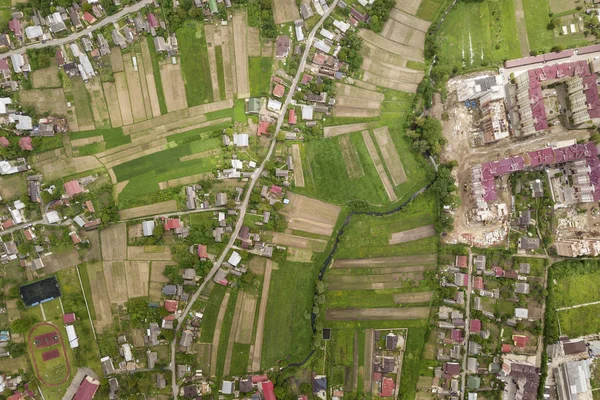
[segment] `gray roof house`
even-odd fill
[[[179,343],[180,347],[188,349],[190,346],[192,342],[193,338],[193,333],[189,330],[183,330],[182,335]]]
[[[171,284],[169,285],[165,285],[162,290],[162,293],[165,295],[169,296],[176,295],[177,291],[177,286],[175,285]]]
[[[221,207],[226,205],[227,203],[227,194],[225,193],[217,193],[216,196],[215,206],[217,207]]]

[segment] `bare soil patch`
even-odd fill
[[[422,303],[429,302],[433,297],[433,292],[416,292],[412,293],[398,293],[393,295],[394,302],[398,304],[417,303]]]
[[[103,85],[104,93],[108,107],[108,111],[112,127],[114,128],[119,127],[123,125],[121,114],[121,110],[119,104],[119,99],[117,94],[116,87],[114,82],[104,82]]]
[[[334,261],[333,268],[368,268],[387,267],[402,266],[435,264],[437,261],[436,255],[417,255],[415,256],[400,256],[376,258],[356,259],[338,259]]]
[[[407,307],[403,308],[358,308],[336,309],[330,309],[326,310],[326,319],[333,321],[365,321],[388,320],[400,320],[421,319],[426,318],[429,314],[429,307]]]
[[[128,235],[129,239],[135,238],[139,238],[143,236],[143,232],[142,225],[140,222],[139,224],[131,225],[128,228]]]
[[[101,168],[104,166],[93,156],[82,156],[84,157],[62,158],[58,159],[51,163],[45,163],[41,165],[36,165],[42,172],[45,177],[50,180],[55,180],[63,177]]]
[[[127,257],[127,227],[125,223],[119,223],[110,225],[101,231],[102,257],[104,261],[123,260]]]
[[[90,243],[90,247],[84,257],[84,261],[89,262],[101,261],[101,251],[100,238],[100,234],[98,230],[94,230],[85,233]]]
[[[119,103],[119,106],[123,125],[131,125],[134,121],[131,104],[130,102],[129,91],[126,77],[125,72],[120,72],[118,73],[114,73],[113,76],[115,80],[115,86]]]
[[[80,263],[80,259],[77,250],[71,249],[72,250],[63,251],[46,256],[42,258],[45,266],[44,272],[49,274],[57,272],[61,270],[73,267]]]
[[[210,368],[211,376],[215,376],[217,371],[217,360],[219,344],[223,322],[227,308],[228,303],[230,296],[229,290],[225,295],[222,301],[217,318],[213,337],[211,357],[211,361]]]
[[[349,178],[354,179],[359,178],[364,176],[364,171],[360,162],[359,156],[356,148],[351,141],[349,136],[345,135],[346,136],[341,136],[339,141],[346,168]]]
[[[111,288],[108,292],[111,303],[119,304],[123,304],[128,300],[128,296],[126,276],[126,268],[125,264],[130,264],[127,262],[119,261],[117,262],[103,262],[104,276],[105,276],[107,288]]]
[[[370,124],[368,123],[357,123],[355,124],[341,125],[325,127],[324,130],[324,137],[327,138],[338,136],[367,129],[369,128]]]
[[[207,173],[202,173],[191,175],[186,177],[178,178],[162,182],[159,182],[159,186],[160,190],[163,190],[170,187],[191,184],[196,183],[204,179],[210,179],[213,177],[213,173],[209,172]]]
[[[243,300],[241,306],[241,316],[235,334],[235,342],[246,344],[251,344],[257,301],[257,296],[244,292],[243,293]]]
[[[412,28],[426,33],[431,23],[404,12],[400,9],[395,7],[390,10],[390,18]]]
[[[170,200],[164,202],[152,204],[150,205],[121,210],[119,212],[120,217],[124,220],[129,219],[136,219],[141,217],[173,212],[177,210],[177,202],[174,200]]]
[[[19,94],[19,102],[23,105],[35,107],[36,111],[41,114],[47,112],[51,114],[66,115],[67,113],[67,108],[65,96],[62,88],[57,88],[53,89],[20,90]]]
[[[250,96],[249,75],[247,40],[247,15],[245,11],[239,11],[234,13],[233,18],[233,29],[235,53],[235,67],[238,98],[246,98]]]
[[[113,72],[123,72],[124,70],[123,60],[121,50],[119,47],[112,47],[111,50],[110,57],[111,65]]]
[[[128,293],[128,297],[131,298],[143,296],[148,296],[148,290],[150,267],[150,263],[148,262],[132,261],[126,271]]]
[[[170,261],[172,257],[170,249],[168,246],[127,246],[128,260],[143,261]]]
[[[180,65],[167,63],[160,66],[160,71],[164,94],[168,112],[171,112],[184,109],[188,107],[184,83],[181,71]]]
[[[322,252],[325,248],[327,243],[325,240],[306,238],[307,237],[298,236],[277,232],[272,232],[273,237],[272,241],[277,244],[287,246],[304,249],[309,249],[313,251]]]
[[[151,262],[151,275],[150,280],[154,282],[165,283],[169,283],[169,278],[164,276],[165,266],[174,264],[170,262],[156,261]]]
[[[351,108],[358,109],[360,108],[375,109],[379,110],[381,106],[381,101],[377,100],[373,100],[365,99],[357,97],[353,97],[341,95],[337,95],[335,107],[346,108]]]
[[[283,212],[288,221],[288,228],[294,230],[300,230],[321,235],[330,236],[337,221],[341,208],[337,206],[305,196],[290,192],[288,192],[288,197],[290,203]]]
[[[299,8],[295,0],[273,0],[274,18],[276,24],[291,22],[300,18]]]
[[[90,144],[104,142],[104,138],[101,134],[100,136],[96,136],[78,139],[72,140],[70,144],[74,147],[79,147],[84,146]]]
[[[425,238],[431,237],[436,235],[436,231],[434,225],[428,225],[404,231],[393,233],[389,241],[390,246],[391,245],[408,242]]]
[[[366,145],[369,152],[371,158],[375,166],[381,181],[385,189],[387,194],[390,201],[398,200],[392,185],[387,175],[374,143],[371,137],[369,132],[365,130],[362,133],[363,139]]]
[[[395,187],[407,181],[407,177],[398,154],[398,151],[392,139],[387,126],[375,129],[374,128],[373,132],[388,171]]]
[[[100,332],[101,332],[112,324],[112,312],[110,304],[109,295],[102,263],[99,262],[95,263],[88,263],[87,268],[88,276],[91,289],[92,299],[96,316],[94,320],[94,327]]]
[[[407,62],[407,59],[401,55],[399,55],[378,47],[371,43],[367,42],[363,42],[362,54],[364,55],[363,64],[364,66],[365,59],[368,58],[382,62],[387,64],[405,67]],[[372,86],[366,87],[364,88],[368,89],[375,90],[376,86],[372,84],[368,84]],[[363,81],[356,81],[356,86],[363,87],[359,82]]]
[[[50,66],[46,68],[36,70],[32,74],[32,84],[34,88],[61,88],[61,82],[58,73],[58,69],[56,60],[53,57],[50,62]]]
[[[252,360],[252,364],[251,371],[261,371],[261,364],[262,350],[264,335],[264,324],[266,315],[266,311],[272,274],[273,264],[271,259],[267,259],[262,290],[257,327],[255,340],[253,348],[253,353],[251,354]]]

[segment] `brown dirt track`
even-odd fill
[[[398,304],[417,303],[422,303],[429,302],[433,297],[433,292],[416,292],[412,293],[398,293],[393,295],[394,302]]]
[[[436,235],[436,231],[434,225],[427,225],[420,227],[416,228],[405,231],[393,233],[389,241],[390,246],[391,245],[408,242],[425,238],[431,237]]]
[[[370,155],[372,161],[376,169],[390,201],[398,200],[392,185],[388,177],[382,162],[376,149],[375,144],[372,139],[369,132],[365,130],[362,133],[363,139]]]
[[[436,263],[437,259],[436,255],[418,255],[414,256],[400,256],[376,258],[356,259],[339,259],[334,262],[333,268],[367,268],[390,267],[405,265],[409,266],[412,265],[419,265],[428,264],[432,265]]]
[[[387,169],[390,174],[394,186],[397,186],[407,181],[407,177],[404,170],[396,147],[389,132],[388,127],[386,126],[372,130],[380,150]]]
[[[295,0],[273,0],[273,11],[275,23],[279,24],[287,22],[291,22],[300,18],[299,9],[297,5]]]
[[[389,320],[405,320],[426,318],[429,314],[429,307],[407,307],[405,308],[359,308],[337,309],[330,309],[326,310],[326,319],[333,321],[366,321]]]

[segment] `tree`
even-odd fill
[[[11,326],[11,330],[16,333],[24,333],[28,331],[35,321],[33,319],[21,318],[22,319],[17,319],[12,322]]]
[[[435,156],[440,154],[443,146],[447,142],[442,133],[442,127],[439,120],[429,117],[418,118],[417,116],[413,121],[410,127],[406,132],[406,136],[411,142],[413,149],[418,152],[423,153],[429,152],[430,154]]]

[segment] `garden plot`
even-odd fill
[[[351,141],[349,135],[344,135],[346,136],[341,136],[339,140],[340,146],[346,167],[346,170],[350,179],[354,179],[359,178],[364,176],[364,171],[358,155],[357,149]]]
[[[104,82],[103,85],[104,93],[108,107],[108,111],[110,119],[111,125],[113,128],[120,127],[123,125],[119,103],[119,100],[115,84],[114,82]]]
[[[428,225],[426,226],[420,227],[396,233],[393,232],[388,244],[392,245],[417,240],[434,236],[436,235],[436,231],[434,225]]]
[[[171,200],[163,202],[151,204],[151,205],[142,206],[128,209],[120,210],[119,213],[120,218],[124,220],[131,219],[136,219],[148,216],[173,212],[177,211],[177,204],[176,200]]]
[[[434,265],[437,261],[437,256],[433,254],[431,255],[399,256],[374,258],[354,259],[336,259],[333,265],[333,268],[367,268],[390,267],[400,266],[423,265]]]
[[[209,65],[211,80],[212,84],[213,96],[214,101],[219,101],[220,99],[219,80],[218,82],[217,64],[215,52],[215,25],[205,24],[204,28],[207,45],[207,51],[208,55]]]
[[[257,302],[258,300],[257,296],[242,291],[243,300],[241,304],[241,316],[235,334],[235,342],[245,344],[251,344],[254,322]]]
[[[131,261],[129,266],[126,270],[128,297],[131,298],[144,296],[148,296],[148,290],[150,267],[150,263],[148,262]]]
[[[324,137],[329,138],[346,134],[363,130],[369,128],[370,124],[368,123],[357,123],[355,124],[341,125],[326,127],[324,127]]]
[[[422,0],[396,0],[396,3],[395,8],[396,8],[412,15],[416,15]]]
[[[371,137],[369,132],[365,130],[362,133],[363,139],[367,148],[374,165],[376,169],[390,201],[394,201],[398,199],[397,198],[392,185],[387,175],[374,143]]]
[[[287,246],[304,249],[308,249],[319,252],[323,251],[325,249],[327,242],[324,240],[318,239],[314,239],[277,232],[272,232],[273,237],[272,239],[273,243],[278,244],[283,246]]]
[[[112,324],[112,314],[109,297],[108,288],[106,282],[106,278],[103,269],[102,263],[89,263],[87,266],[87,270],[95,314],[94,325],[97,330],[101,332]]]
[[[67,106],[63,89],[58,88],[56,89],[47,89],[23,90],[19,92],[19,102],[23,105],[34,107],[39,114],[47,112],[51,114],[66,115],[67,113]]]
[[[395,187],[407,181],[407,177],[398,154],[398,151],[392,139],[387,126],[375,129],[374,128],[373,132],[388,171]]]
[[[233,93],[237,88],[235,66],[235,55],[233,43],[230,39],[231,35],[231,28],[228,26],[220,26],[221,43],[222,49],[223,63],[225,87],[225,94],[227,99],[233,98]]]
[[[69,250],[51,254],[43,257],[43,261],[45,266],[44,272],[48,273],[52,273],[75,266],[80,263],[79,256],[77,250],[73,249]]]
[[[429,307],[409,307],[405,308],[358,308],[336,309],[330,309],[326,310],[326,319],[332,321],[366,321],[389,320],[399,320],[422,319],[426,318],[429,314]]]
[[[345,96],[358,99],[371,101],[375,101],[381,103],[384,99],[384,94],[376,91],[365,89],[359,87],[341,83],[337,82],[336,85],[336,102],[339,97]]]
[[[151,264],[151,274],[150,279],[152,282],[163,283],[168,283],[170,279],[163,274],[167,265],[172,265],[172,262],[158,261],[153,261]]]
[[[294,172],[295,187],[304,187],[305,185],[303,170],[301,153],[299,144],[292,144],[292,157],[295,169]]]
[[[111,48],[110,59],[112,69],[113,73],[123,72],[124,71],[124,67],[123,62],[122,53],[120,48],[115,46]]]
[[[104,166],[93,156],[84,156],[82,157],[76,157],[70,158],[62,157],[50,163],[36,164],[36,167],[40,169],[46,179],[53,180],[58,179],[63,177],[101,168]]]
[[[170,249],[168,246],[127,246],[127,257],[129,260],[142,261],[170,261],[172,257]]]
[[[141,87],[146,118],[153,118],[152,105],[150,99],[149,88],[148,90],[146,68],[150,68],[151,73],[152,71],[152,64],[150,63],[146,64],[143,56],[140,51],[136,46],[135,50],[139,50],[135,54],[137,65],[138,70],[136,70]],[[147,41],[143,41],[141,42],[147,45]],[[159,108],[158,102],[156,105]],[[159,116],[160,114],[160,109],[159,110]]]
[[[247,48],[247,16],[245,11],[239,11],[234,13],[233,18],[233,29],[235,53],[235,66],[238,98],[246,98],[250,96],[248,49]]]
[[[110,225],[101,231],[102,257],[104,261],[123,260],[127,258],[127,227],[125,223],[119,223]]]
[[[105,262],[103,264],[104,274],[107,286],[110,290],[108,292],[111,304],[124,304],[128,299],[128,293],[126,275],[126,268],[130,267],[128,262],[121,261],[113,262]]]
[[[368,58],[364,58],[361,68],[375,75],[386,78],[392,81],[396,81],[417,84],[421,81],[424,75],[424,72],[400,66],[391,65]]]
[[[86,87],[88,91],[91,102],[91,106],[96,128],[110,127],[110,118],[106,101],[104,95],[102,84],[99,78],[89,80],[86,84]]]
[[[57,61],[52,57],[49,67],[36,70],[31,75],[32,86],[37,89],[40,88],[61,88],[61,79],[60,81],[57,65]]]
[[[152,117],[157,117],[161,115],[155,79],[154,78],[152,66],[152,61],[148,45],[148,41],[142,40],[140,43],[143,63],[144,67],[146,84],[149,98],[150,102],[151,110]],[[143,75],[141,79],[144,79]]]
[[[337,95],[336,100],[335,107],[342,107],[358,109],[374,109],[379,110],[381,106],[381,100],[372,100],[356,97],[352,97],[341,95]]]
[[[118,73],[114,73],[113,76],[115,80],[115,86],[123,125],[131,125],[134,121],[130,100],[128,87],[125,72],[120,72]]]
[[[407,273],[422,272],[433,269],[433,266],[414,265],[416,266],[388,266],[384,267],[376,266],[374,268],[370,268],[370,266],[366,265],[362,268],[358,269],[346,268],[333,268],[329,273],[330,277],[336,276],[357,275],[361,275],[367,273],[370,275],[401,274]]]
[[[403,288],[407,285],[410,287],[412,283],[423,279],[423,272],[408,272],[406,273],[368,275],[332,276],[328,280],[328,289],[332,291],[369,290],[373,290],[396,289]]]
[[[295,21],[295,20],[300,19],[299,8],[295,0],[273,0],[273,14],[275,23],[278,24]]]
[[[344,117],[367,118],[371,118],[376,117],[380,115],[380,110],[371,108],[357,108],[340,106],[336,105],[333,110],[333,116],[338,117]]]
[[[321,235],[330,236],[337,221],[341,208],[338,206],[308,197],[290,192],[288,192],[288,197],[290,204],[286,207],[282,211],[288,221],[288,229],[299,230]]]
[[[134,123],[142,121],[147,119],[143,95],[139,73],[133,69],[132,55],[129,53],[123,54],[123,62],[129,91],[130,101]]]
[[[271,282],[271,278],[273,267],[272,259],[267,259],[266,262],[261,298],[259,309],[259,313],[257,321],[257,326],[255,340],[253,349],[251,367],[251,371],[261,371],[262,350],[264,337],[264,329],[266,313]]]
[[[177,178],[162,182],[158,182],[159,188],[161,190],[168,189],[166,188],[192,184],[193,184],[205,179],[210,179],[214,177],[214,175],[212,172],[195,174],[181,178]]]
[[[183,77],[181,71],[180,65],[167,63],[160,66],[160,72],[168,113],[175,111],[184,109],[188,107]]]
[[[215,326],[213,337],[211,357],[211,361],[210,365],[211,369],[211,376],[215,376],[217,371],[217,366],[219,342],[221,336],[221,332],[230,296],[230,292],[226,292],[224,296],[220,307]]]
[[[236,302],[234,309],[230,330],[227,334],[228,338],[226,352],[223,369],[223,376],[230,376],[231,362],[233,354],[233,350],[235,337],[239,324],[241,316],[244,292],[238,294]]]
[[[84,138],[71,140],[71,143],[72,147],[80,147],[91,144],[104,142],[104,138],[101,134],[100,136],[95,136]]]
[[[371,43],[367,42],[363,42],[362,53],[365,58],[369,58],[388,64],[392,65],[405,67],[407,63],[407,59],[401,55],[396,54],[386,50],[378,47]],[[364,87],[368,89],[374,90],[375,86],[373,84],[367,83],[371,87]],[[357,86],[362,87],[360,82],[364,82],[363,80],[355,82]]]

